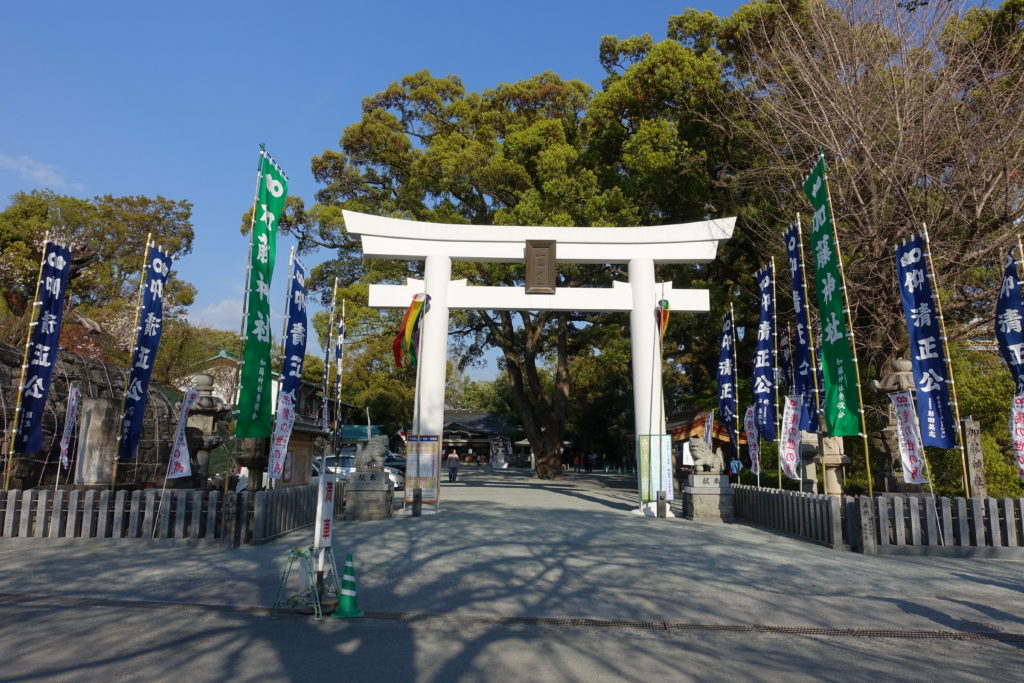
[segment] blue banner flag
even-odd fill
[[[817,408],[818,402],[815,390],[815,369],[820,373],[820,364],[816,366],[813,359],[810,341],[810,320],[806,292],[801,244],[801,236],[799,224],[794,222],[782,235],[786,246],[791,278],[791,288],[796,324],[793,342],[794,394],[803,396],[803,407],[801,411],[799,426],[801,430],[814,433],[818,432]],[[824,386],[819,381],[818,386]]]
[[[909,338],[911,357],[917,389],[917,409],[924,445],[945,448],[954,448],[953,419],[949,396],[949,373],[935,301],[926,258],[925,244],[921,234],[917,234],[912,239],[896,248],[897,276]]]
[[[44,246],[43,264],[40,273],[36,300],[39,310],[31,330],[17,427],[14,442],[14,453],[34,453],[44,450],[41,422],[50,386],[59,346],[63,306],[69,275],[71,255],[68,248],[48,241]]]
[[[337,332],[335,342],[335,355],[336,369],[334,385],[334,395],[339,401],[339,411],[340,409],[340,395],[343,357],[343,350],[345,339],[345,325],[344,314],[338,319]]]
[[[172,263],[171,257],[156,246],[152,246],[149,251],[142,294],[142,300],[128,383],[125,391],[118,446],[118,459],[122,461],[134,459],[141,434],[149,383],[161,336],[163,323],[163,298],[164,288]]]
[[[330,374],[330,370],[334,361],[334,354],[335,348],[331,338],[331,331],[333,327],[333,304],[332,307],[331,318],[329,321],[327,336],[324,352],[325,352],[322,385],[323,398],[322,411],[322,428],[326,431],[330,431],[330,420],[329,422],[330,410],[329,401],[330,395],[329,391],[330,387],[329,380]]]
[[[776,440],[776,417],[777,413],[775,377],[776,356],[775,339],[774,266],[770,264],[756,273],[755,277],[759,290],[760,311],[752,379],[756,426],[759,433],[766,441],[772,442]]]
[[[791,330],[780,331],[779,336],[779,385],[784,394],[792,394],[794,382],[793,359],[791,336]]]
[[[1012,248],[1006,257],[1004,273],[996,306],[996,325],[995,334],[1000,351],[1016,383],[1016,394],[1024,393],[1024,332],[1022,332],[1022,320],[1024,320],[1024,307],[1018,275],[1018,264]]]
[[[302,370],[306,351],[307,329],[305,270],[299,259],[294,259],[292,276],[290,282],[287,311],[287,321],[284,345],[281,392],[290,395],[293,400],[293,404],[297,404],[297,390],[302,378]]]
[[[728,312],[725,318],[721,338],[721,347],[717,373],[718,393],[718,404],[720,420],[726,425],[732,444],[737,445],[735,430],[736,426],[736,384],[733,324],[732,312]]]

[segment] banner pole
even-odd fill
[[[290,246],[288,266],[289,279],[285,287],[285,295],[286,301],[284,307],[284,315],[281,339],[281,385],[278,395],[278,401],[280,401],[280,395],[283,391],[287,365],[286,350],[286,343],[290,321],[291,290],[294,279],[295,246]],[[269,479],[270,488],[278,488],[279,479]],[[275,417],[275,422],[272,434],[276,431],[276,414]]]
[[[55,496],[59,485],[59,475],[62,464],[58,456],[57,470],[55,478],[54,492]],[[71,398],[76,387],[75,383],[70,383],[68,386],[68,402],[70,405]],[[80,409],[80,405],[76,407],[75,418],[77,421],[77,415]],[[63,452],[63,435],[62,433],[61,442],[62,454]],[[65,429],[67,429],[66,425],[67,421],[67,411],[65,417]],[[70,472],[70,458],[67,470]],[[47,456],[47,463],[48,459],[49,454]]]
[[[738,381],[737,350],[736,321],[733,304],[731,301],[729,305],[730,309],[732,344],[732,362],[735,382],[738,396]],[[741,425],[737,407],[734,413],[734,426],[735,444],[733,444],[735,452],[738,458],[739,452],[739,438]]]
[[[811,360],[811,366],[809,370],[812,376],[814,388],[814,396],[816,415],[819,432],[821,432],[824,418],[820,392],[821,388],[818,383],[818,360],[817,355],[814,351],[815,347],[812,327],[810,317],[810,307],[805,300],[804,305],[804,321],[806,329]],[[801,273],[805,297],[808,290],[806,263],[802,234],[801,215],[797,213],[797,229],[799,256],[801,263]]]
[[[774,363],[773,372],[774,404],[777,424],[776,445],[780,456],[779,477],[779,488],[782,489],[781,474],[782,417],[779,407],[778,378],[780,374],[778,364],[778,305],[776,283],[776,267],[774,255],[770,259],[771,277],[771,293],[773,304],[772,326],[773,334],[773,351]]]
[[[416,337],[416,367],[414,393],[413,420],[413,430],[416,435],[416,478],[414,488],[422,488],[422,472],[421,461],[423,457],[423,439],[420,410],[420,391],[422,363],[422,333]],[[433,506],[436,513],[440,508],[440,479],[442,463],[441,462],[444,457],[443,440],[443,425],[442,433],[438,435],[438,445],[439,453],[437,462],[433,463],[431,469],[437,472],[436,501]],[[426,291],[426,278],[424,278],[423,304],[425,308],[422,312],[423,320],[420,331],[425,327],[425,316],[429,314],[429,300]],[[410,483],[406,482],[407,488]]]
[[[652,341],[653,347],[651,361],[651,390],[648,395],[649,410],[647,415],[652,416],[657,412],[661,427],[658,432],[659,436],[658,442],[659,454],[661,446],[661,439],[660,434],[664,431],[663,401],[657,401],[658,405],[656,407],[656,395],[660,395],[660,387],[654,387],[654,380],[661,365],[662,357],[661,352],[662,348],[660,322],[660,298],[657,313],[659,317],[656,326],[658,333]],[[654,462],[655,463],[653,433],[648,438],[648,492],[657,501],[657,491],[662,490],[661,472],[660,468],[657,476],[658,482],[656,489],[655,481]],[[644,504],[642,497],[642,486],[641,491],[640,507],[643,508]],[[664,297],[664,283],[661,283],[662,300]],[[654,426],[649,422],[648,427]]]
[[[837,261],[840,277],[847,331],[847,338],[850,343],[851,356],[854,364],[858,403],[858,409],[861,427],[861,437],[863,442],[869,497],[873,497],[873,479],[871,468],[868,437],[866,427],[866,421],[861,384],[859,361],[856,349],[855,335],[852,323],[852,311],[850,306],[846,282],[844,266],[838,235],[837,222],[828,181],[828,174],[827,169],[823,174],[824,183],[831,221]]]
[[[33,301],[30,309],[30,318],[25,341],[13,421],[10,430],[9,444],[4,479],[4,492],[9,489],[15,445],[21,410],[21,403],[23,396],[25,379],[29,361],[31,342],[32,328],[38,323],[33,319],[37,316],[35,309],[40,306],[39,293],[49,240],[49,230],[44,233],[43,246],[37,278],[37,284]]]
[[[928,484],[934,510],[936,525],[940,547],[945,545],[942,529],[941,521],[939,515],[937,502],[935,496],[931,466],[923,446],[920,450],[927,474]],[[911,409],[911,413],[917,433],[917,438],[921,439],[921,431],[914,394],[913,392],[908,392],[910,396]]]
[[[814,424],[816,425],[819,438],[819,451],[824,451],[824,417],[818,380],[817,355],[814,351],[815,347],[812,327],[810,317],[810,307],[806,300],[803,305],[804,311],[804,322],[807,335],[809,353],[811,361],[809,371],[813,381],[815,414]],[[808,292],[806,263],[802,233],[802,226],[800,213],[798,211],[796,219],[797,238],[801,272],[801,276],[805,298]],[[824,453],[821,452],[822,486],[822,493],[827,494],[827,479],[825,472]]]
[[[340,443],[339,424],[341,409],[341,401],[340,397],[342,372],[343,368],[343,359],[344,343],[340,338],[335,340],[336,351],[335,356],[336,369],[335,374],[335,392],[336,408],[333,421],[334,441],[335,452],[340,452]],[[345,328],[346,302],[343,298],[342,305],[342,310],[338,325],[344,330]],[[335,333],[333,327],[332,329],[332,337]]]
[[[950,399],[953,409],[954,427],[957,437],[957,447],[960,451],[965,495],[968,498],[972,497],[969,478],[966,462],[966,452],[957,397],[954,370],[948,342],[948,337],[942,311],[941,300],[938,291],[938,283],[934,268],[934,264],[930,247],[930,241],[926,223],[922,223],[922,230],[928,261],[928,275],[932,284],[932,295],[941,332],[941,339],[949,376],[948,383],[951,395]]]
[[[295,246],[290,246],[288,266],[289,279],[285,288],[285,296],[286,302],[284,308],[285,313],[283,321],[283,325],[281,338],[282,374],[282,384],[287,360],[284,358],[286,343],[285,343],[290,323],[290,301],[292,285],[294,278]]]
[[[331,434],[328,419],[330,417],[331,361],[333,346],[333,333],[338,283],[338,278],[334,277],[331,304],[326,338],[325,361],[323,388],[325,407],[323,414],[323,430],[329,434],[328,447],[321,456],[321,474],[325,472],[327,451],[332,450],[336,455],[338,451],[338,444],[337,434]],[[339,411],[336,407],[335,414]]]
[[[133,341],[129,358],[133,359],[138,347],[138,335],[140,323],[146,277],[146,270],[148,266],[151,243],[151,233],[148,233],[143,256],[143,261],[138,290],[134,324],[132,328]],[[125,385],[123,391],[117,430],[114,459],[112,464],[111,491],[115,491],[117,480],[120,456],[120,447],[123,435],[124,415],[129,387],[127,385],[131,375],[131,367],[125,378]]]
[[[328,449],[336,455],[340,454],[339,441],[337,431],[337,418],[340,411],[340,405],[336,406],[332,423],[333,431],[329,429],[328,419],[330,415],[331,363],[332,352],[335,348],[334,343],[334,325],[338,283],[339,278],[335,277],[333,283],[331,305],[326,337],[325,361],[323,387],[324,398],[323,429],[329,435],[328,444],[321,455],[320,478],[320,487],[324,487],[327,474],[326,460]],[[317,548],[316,590],[319,597],[323,596],[324,575],[326,559],[325,548]],[[337,463],[340,467],[340,458]]]
[[[234,375],[234,406],[233,413],[237,418],[241,393],[241,374],[244,363],[244,348],[246,340],[246,324],[248,316],[252,264],[251,259],[253,243],[253,235],[264,159],[266,155],[265,145],[261,142],[252,207],[252,213],[248,235],[248,248],[246,254],[246,267],[242,313],[240,327],[239,339],[242,345],[242,352],[239,358]],[[224,486],[223,490],[225,497],[228,491],[231,467],[231,456],[232,448],[226,448],[227,458],[225,465]],[[228,441],[235,441],[237,446],[237,436],[233,428]]]

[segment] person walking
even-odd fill
[[[449,482],[456,482],[460,463],[460,460],[457,449],[453,447],[447,458],[447,464],[449,476]]]
[[[729,483],[732,484],[738,483],[740,473],[743,471],[744,467],[738,456],[733,455],[729,464],[728,473]]]

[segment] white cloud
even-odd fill
[[[194,325],[229,331],[239,331],[241,325],[242,303],[241,299],[225,299],[216,303],[208,305],[200,309],[190,311],[188,317],[190,322]]]
[[[84,185],[66,181],[57,166],[36,161],[26,156],[13,157],[0,153],[0,169],[8,169],[14,171],[24,178],[29,180],[38,186],[58,190],[65,190],[81,194],[85,189]]]

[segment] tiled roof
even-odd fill
[[[520,431],[518,426],[506,416],[486,411],[460,410],[446,410],[444,414],[444,432],[463,431],[471,434],[492,435],[507,435]]]

